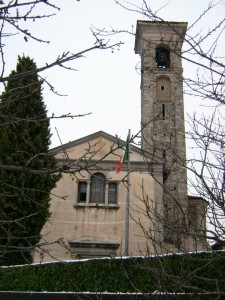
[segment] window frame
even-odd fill
[[[77,199],[81,200],[78,202],[82,203],[86,203],[87,199],[87,182],[85,181],[79,181],[78,188],[78,197]],[[84,192],[85,194],[85,200],[83,200],[83,196]],[[85,192],[84,191],[84,186],[86,186],[85,188]]]
[[[106,179],[105,175],[99,172],[95,172],[97,173],[92,174],[90,180],[90,192],[89,203],[98,204],[103,204],[105,203],[106,193]]]
[[[105,174],[101,172],[96,172],[91,175],[89,179],[83,179],[77,180],[77,189],[76,202],[75,207],[85,207],[85,206],[89,207],[93,207],[106,208],[104,207],[111,208],[118,208],[118,202],[119,196],[118,198],[119,188],[119,181],[115,180],[107,180]],[[105,179],[104,186],[104,200],[103,202],[97,201],[93,201],[93,199],[91,199],[92,195],[91,196],[92,192],[91,190],[92,186],[92,180],[96,174],[97,175],[99,174],[103,175]],[[82,189],[82,184],[83,186],[85,182],[86,184],[86,201],[84,201],[80,200],[81,191]],[[110,185],[114,185],[114,196],[110,195]],[[110,198],[114,198],[114,204],[113,202]]]

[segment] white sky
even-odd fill
[[[65,97],[59,97],[50,92],[48,86],[44,86],[44,100],[50,114],[59,115],[69,113],[73,115],[91,112],[92,114],[83,118],[63,119],[51,122],[52,134],[52,148],[60,144],[55,130],[56,126],[63,144],[94,132],[101,130],[113,135],[117,135],[125,140],[129,127],[134,135],[139,129],[140,123],[140,78],[135,69],[136,64],[141,60],[134,52],[134,37],[125,34],[111,37],[112,41],[123,41],[124,45],[119,50],[112,51],[96,50],[86,55],[86,58],[75,61],[70,65],[78,69],[77,73],[56,67],[41,74],[56,88],[59,93],[69,95]],[[90,30],[91,25],[100,28],[126,29],[130,31],[133,25],[136,29],[136,21],[143,18],[143,16],[127,11],[116,5],[114,0],[55,0],[54,3],[61,7],[61,12],[56,12],[57,16],[47,19],[33,22],[28,26],[33,34],[44,39],[50,40],[51,44],[43,44],[29,40],[26,44],[22,34],[5,40],[6,68],[6,74],[16,67],[17,56],[25,54],[33,58],[39,67],[56,59],[58,55],[68,51],[75,53],[93,45],[94,39]],[[171,0],[167,7],[160,11],[160,16],[169,21],[186,21],[190,24],[196,19],[207,6],[210,0]],[[207,28],[211,23],[216,22],[224,17],[224,6],[220,5],[211,16],[199,25],[198,29]],[[196,100],[185,98],[186,109],[189,113],[197,109],[195,104]],[[169,1],[163,0],[153,0],[149,1],[154,11]],[[193,69],[184,63],[184,73],[190,76]],[[133,0],[132,3],[139,4],[140,0]]]

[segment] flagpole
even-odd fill
[[[130,139],[131,131],[129,128],[128,135],[128,154],[127,171],[127,187],[126,204],[126,208],[125,225],[125,256],[128,256],[129,254],[129,214],[130,196]]]

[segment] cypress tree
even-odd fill
[[[1,97],[0,108],[0,165],[12,166],[24,169],[22,170],[11,170],[0,167],[0,259],[0,264],[17,264],[31,262],[32,258],[31,251],[40,239],[40,233],[43,226],[50,215],[49,209],[50,201],[50,192],[61,176],[50,172],[43,173],[44,170],[54,170],[56,167],[56,160],[49,152],[50,139],[51,135],[47,115],[46,107],[43,101],[42,92],[42,82],[38,77],[36,64],[28,57],[18,57],[17,69],[11,72],[4,92]],[[42,171],[36,174],[30,170]]]

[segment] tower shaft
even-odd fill
[[[180,22],[138,21],[137,28],[135,48],[135,52],[141,56],[141,113],[142,135],[142,149],[156,156],[162,157],[164,162],[163,187],[163,212],[161,212],[159,217],[163,222],[161,238],[164,242],[177,248],[181,248],[184,240],[183,232],[185,232],[187,211],[188,206],[187,191],[186,157],[184,115],[183,90],[183,82],[181,56],[181,49],[187,26],[187,23]]]

